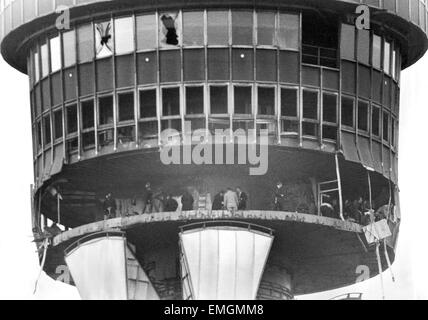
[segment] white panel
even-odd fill
[[[80,295],[83,300],[127,300],[127,284],[125,254],[125,239],[121,237],[109,237],[91,240],[81,245],[69,253],[65,258],[67,264]]]
[[[272,236],[245,229],[235,228],[209,228],[201,230],[185,232],[180,235],[183,253],[187,262],[194,294],[193,298],[199,300],[251,300],[255,299],[266,261],[268,257],[273,239]]]

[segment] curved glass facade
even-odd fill
[[[209,10],[143,13],[83,24],[74,29],[40,38],[27,57],[30,78],[36,166],[38,180],[43,180],[59,171],[64,160],[70,163],[117,151],[159,147],[162,143],[160,133],[168,127],[187,134],[185,122],[190,121],[192,129],[268,129],[272,144],[328,151],[343,150],[347,159],[366,164],[396,182],[395,172],[399,102],[399,80],[401,68],[400,49],[391,38],[377,35],[376,31],[358,31],[351,25],[343,24],[338,28],[336,21],[322,27],[338,37],[323,39],[314,30],[300,29],[303,22],[317,18],[304,12],[225,10]]]

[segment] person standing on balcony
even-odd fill
[[[108,193],[106,196],[104,201],[103,204],[104,218],[105,220],[110,219],[115,217],[116,211],[116,200],[113,198],[111,193]]]
[[[182,203],[182,211],[193,211],[194,209],[193,204],[194,206],[194,199],[189,189],[191,188],[187,188],[185,192],[183,193],[181,201]]]
[[[238,197],[238,210],[242,211],[247,210],[247,206],[248,196],[245,192],[242,191],[241,187],[237,187],[236,190]]]
[[[227,210],[232,213],[235,213],[237,210],[239,201],[237,193],[231,188],[228,188],[228,189],[224,196],[224,205]]]
[[[151,184],[148,182],[147,184],[146,182],[145,189],[143,195],[144,202],[145,206],[143,210],[143,213],[152,213],[153,197],[153,192],[151,188]]]
[[[284,211],[285,207],[286,193],[286,191],[281,181],[277,181],[279,182],[277,184],[273,191],[273,207],[275,211]]]

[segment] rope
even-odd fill
[[[376,253],[378,265],[379,271],[379,275],[381,284],[382,300],[385,300],[385,295],[383,279],[382,274],[382,268],[380,255],[379,250],[380,244],[379,240],[376,245]]]
[[[394,282],[395,282],[395,278],[392,267],[390,259],[388,254],[386,241],[384,239],[383,243],[384,245],[384,252],[385,256],[388,266],[389,269],[391,274],[392,280]]]

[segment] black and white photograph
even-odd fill
[[[428,0],[0,0],[0,206],[0,300],[149,300],[163,319],[246,315],[249,319],[266,314],[269,302],[289,300],[428,300],[428,213],[425,205],[428,176],[427,123],[428,105]]]

